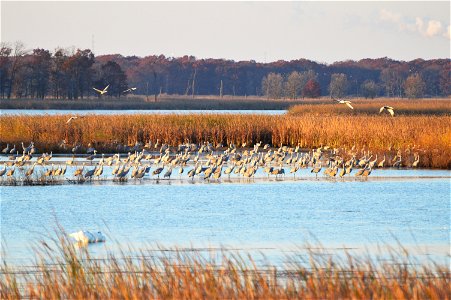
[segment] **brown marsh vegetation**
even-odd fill
[[[40,152],[49,151],[70,153],[72,146],[79,144],[86,147],[90,142],[101,153],[115,153],[119,144],[132,145],[136,142],[159,141],[175,146],[188,140],[193,143],[210,142],[214,145],[219,144],[252,145],[260,141],[279,147],[280,145],[297,146],[310,149],[325,146],[350,150],[351,148],[368,150],[381,155],[386,154],[393,158],[399,149],[405,158],[413,157],[415,152],[421,156],[420,167],[451,168],[449,149],[451,142],[451,116],[447,115],[436,116],[424,115],[400,115],[393,118],[388,115],[371,114],[351,115],[326,115],[312,114],[272,116],[262,115],[88,115],[65,124],[70,115],[42,116],[0,116],[0,134],[3,143],[16,144],[18,148],[21,142],[33,141]],[[63,150],[60,146],[63,138],[70,147]]]
[[[443,300],[450,299],[451,288],[449,267],[429,259],[425,262],[420,262],[405,249],[397,250],[390,248],[385,256],[361,255],[346,253],[342,255],[330,254],[325,249],[308,246],[300,248],[287,258],[286,263],[276,267],[264,258],[263,263],[256,263],[252,255],[224,250],[210,251],[206,254],[194,249],[162,249],[155,251],[137,251],[141,254],[131,257],[122,250],[121,255],[110,254],[106,259],[91,258],[86,248],[79,249],[62,237],[60,242],[43,243],[35,249],[35,263],[30,266],[10,266],[3,260],[0,269],[0,295],[2,299],[266,299],[432,299]]]

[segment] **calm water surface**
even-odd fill
[[[404,245],[424,245],[448,250],[450,237],[450,178],[421,179],[404,177],[400,180],[337,181],[312,180],[256,181],[252,183],[235,182],[214,184],[195,181],[191,184],[178,180],[157,183],[151,180],[138,183],[119,184],[111,182],[77,185],[1,187],[1,233],[3,242],[7,245],[8,260],[21,260],[31,257],[29,246],[54,228],[56,219],[69,233],[81,230],[100,230],[108,234],[107,247],[114,248],[118,242],[136,247],[158,243],[170,246],[219,246],[285,249],[294,245],[301,245],[314,237],[326,245],[374,245],[378,243],[394,243],[393,235]],[[104,248],[100,246],[93,246],[92,251],[101,255]]]

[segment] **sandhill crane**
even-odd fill
[[[4,177],[3,176],[6,172],[7,171],[6,164],[5,162],[4,167],[4,168],[0,170],[0,177]]]
[[[67,160],[66,163],[68,165],[73,165],[75,162],[75,155],[73,155],[71,160]]]
[[[102,95],[108,92],[107,90],[109,86],[108,84],[103,90],[100,90],[93,87],[93,91],[94,90],[100,94],[98,95]]]
[[[45,161],[50,161],[51,160],[53,156],[53,152],[51,151],[52,152],[48,155],[45,155],[44,158]]]
[[[400,155],[399,158],[393,165],[393,167],[400,168],[402,165],[402,158]]]
[[[5,147],[2,151],[3,154],[7,154],[10,150],[10,146],[11,145],[7,144],[6,149]]]
[[[15,170],[15,167],[13,167],[7,171],[6,176],[11,178],[14,174]]]
[[[152,172],[152,175],[157,175],[159,180],[159,176],[162,171],[163,171],[164,167],[160,167],[156,169]]]
[[[377,166],[379,168],[384,168],[385,163],[386,159],[386,158],[385,154],[383,160],[378,163]]]
[[[146,169],[145,167],[141,169],[136,173],[136,174],[134,178],[137,179],[142,179],[144,176],[146,172],[145,173]]]
[[[394,108],[390,106],[384,106],[380,108],[379,114],[383,112],[385,110],[387,110],[393,118],[395,113],[394,110]]]
[[[221,176],[222,172],[222,167],[223,169],[222,163],[219,168],[220,169],[216,169],[213,175],[214,178],[218,180]]]
[[[321,171],[322,167],[322,162],[320,162],[320,165],[316,167],[312,168],[311,173],[315,173],[316,175],[316,179],[317,177],[319,172]]]
[[[62,168],[60,167],[58,167],[53,173],[52,175],[55,176],[55,177],[60,175],[62,171]]]
[[[329,176],[331,177],[335,177],[338,171],[338,168],[335,164],[334,166],[330,172],[329,171]]]
[[[22,147],[24,152],[27,153],[29,153],[34,146],[34,144],[32,141],[28,147],[25,147],[22,141],[21,143]]]
[[[418,166],[420,159],[419,154],[416,155],[416,160],[412,163],[412,167],[415,168]]]
[[[369,162],[369,166],[370,168],[374,168],[374,167],[376,164],[378,157],[376,153],[376,158],[372,161]]]
[[[96,156],[97,150],[94,150],[92,155],[91,155],[87,157],[86,156],[86,160],[92,161],[91,162],[92,164],[92,162]]]
[[[118,162],[115,167],[114,167],[112,171],[112,175],[117,175],[119,173],[121,166]]]
[[[91,179],[95,172],[97,168],[97,167],[92,168],[94,169],[89,170],[84,174],[84,178],[88,178]]]
[[[269,166],[267,167],[262,171],[268,174],[268,178],[270,174],[272,174],[274,168]]]
[[[97,169],[96,171],[95,169],[94,176],[96,176],[98,180],[101,175],[102,175],[103,171],[103,164],[100,164],[98,168]]]
[[[363,167],[357,171],[355,175],[356,177],[361,176],[362,176],[366,168],[366,166]]]
[[[228,175],[229,178],[230,176],[230,175],[234,169],[235,167],[234,163],[233,165],[228,167],[224,172],[224,174]]]
[[[53,176],[54,172],[54,164],[52,164],[51,168],[46,170],[46,172],[44,174],[46,177]]]
[[[334,97],[333,96],[333,100],[341,104],[345,104],[346,105],[350,108],[353,109],[353,105],[352,107],[351,102],[347,100],[337,99]]]
[[[183,166],[180,166],[180,167],[178,172],[180,179],[182,175],[184,171],[184,170]]]
[[[190,179],[191,177],[193,181],[194,180],[195,172],[195,168],[194,168],[190,170],[189,170],[187,174]]]
[[[170,166],[165,173],[164,176],[164,178],[166,178],[170,179],[170,177],[172,174],[172,169]]]
[[[9,151],[10,154],[14,154],[16,151],[16,145],[12,146],[14,147]]]
[[[341,171],[340,170],[339,175],[342,179],[346,173],[346,168],[344,163],[343,163]]]
[[[60,174],[62,176],[64,176],[66,172],[67,168],[67,165],[64,165],[64,167],[62,167]]]
[[[85,164],[86,163],[83,163],[81,168],[79,168],[75,170],[74,175],[76,177],[81,176],[84,170]]]
[[[121,171],[117,173],[116,177],[120,179],[118,180],[123,180],[127,175],[131,167],[131,166],[124,167],[126,166],[124,166]]]
[[[293,175],[294,178],[296,174],[296,173],[299,169],[299,165],[297,164],[290,169],[290,173],[294,174]]]
[[[371,173],[372,169],[370,166],[369,168],[365,168],[362,175],[364,177],[368,177]]]

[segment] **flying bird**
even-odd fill
[[[394,116],[394,108],[390,106],[383,106],[382,108],[381,106],[379,113],[381,113],[385,110],[387,110],[393,118]]]
[[[103,94],[107,93],[107,90],[109,86],[108,84],[103,90],[100,90],[93,87],[93,89],[101,95],[103,95]]]
[[[134,90],[138,89],[136,87],[132,87],[132,88],[127,89],[122,92],[125,93],[136,91]]]
[[[334,97],[333,96],[333,100],[341,104],[346,104],[349,108],[354,109],[352,105],[351,106],[351,102],[347,100],[337,99]]]
[[[79,116],[74,116],[70,117],[67,121],[66,124],[68,124],[73,120],[79,118],[83,118],[83,116],[77,117]]]

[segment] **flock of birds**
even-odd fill
[[[333,100],[340,104],[342,104],[347,105],[350,109],[354,109],[353,105],[352,107],[352,102],[348,100],[338,99],[334,97],[332,97]],[[395,114],[394,108],[390,106],[382,106],[379,111],[379,113],[386,111],[387,111],[393,118]]]
[[[172,147],[157,140],[153,145],[150,141],[144,145],[136,143],[134,153],[130,152],[126,155],[116,154],[108,156],[104,154],[98,155],[96,150],[91,146],[86,151],[90,155],[76,158],[75,153],[70,160],[54,163],[53,153],[44,153],[34,158],[36,151],[33,141],[27,147],[22,143],[23,152],[21,156],[12,154],[16,151],[15,146],[10,149],[8,144],[1,152],[6,155],[11,154],[0,171],[0,177],[3,181],[5,176],[13,181],[18,177],[25,181],[31,181],[33,176],[38,180],[43,180],[47,181],[64,179],[70,166],[73,173],[72,179],[65,179],[81,182],[94,179],[107,178],[110,171],[114,181],[125,181],[129,178],[136,179],[143,179],[146,175],[160,179],[160,175],[169,180],[175,171],[181,177],[185,173],[191,181],[196,177],[206,180],[218,180],[224,175],[229,177],[233,174],[245,178],[253,178],[260,168],[267,176],[284,177],[288,172],[294,176],[301,169],[309,169],[317,178],[320,173],[328,177],[343,177],[352,173],[358,177],[368,177],[375,168],[393,167],[398,168],[409,165],[414,168],[418,166],[420,159],[418,152],[413,153],[413,162],[403,161],[403,154],[411,157],[411,150],[407,155],[400,150],[391,158],[387,159],[385,154],[382,158],[368,151],[352,149],[348,150],[341,148],[332,149],[327,146],[312,150],[303,152],[299,145],[295,147],[282,146],[275,149],[268,144],[264,145],[260,142],[251,147],[244,144],[240,148],[232,144],[226,147],[219,145],[215,147],[210,143],[194,144],[189,142]],[[36,171],[35,166],[40,166],[40,172]],[[20,175],[14,176],[17,171]]]
[[[110,85],[107,85],[106,87],[101,90],[93,87],[93,90],[97,92],[99,95],[103,95],[107,93],[108,91],[108,89]],[[131,93],[137,89],[136,87],[131,87],[133,88],[129,88],[123,91],[121,92],[125,94],[127,93]]]
[[[354,109],[353,105],[352,107],[352,102],[348,100],[338,99],[334,97],[331,98],[339,104],[343,104],[347,106],[351,109]],[[393,117],[395,113],[394,108],[390,106],[382,106],[380,109],[379,113],[383,113],[381,112],[386,111]],[[104,89],[100,90],[96,88],[93,87],[93,90],[97,92],[99,95],[103,95],[107,93],[108,91],[109,85],[107,85]],[[137,89],[136,87],[132,87],[127,89],[122,92],[125,93],[130,93],[136,90]],[[69,119],[68,124],[70,121]]]

